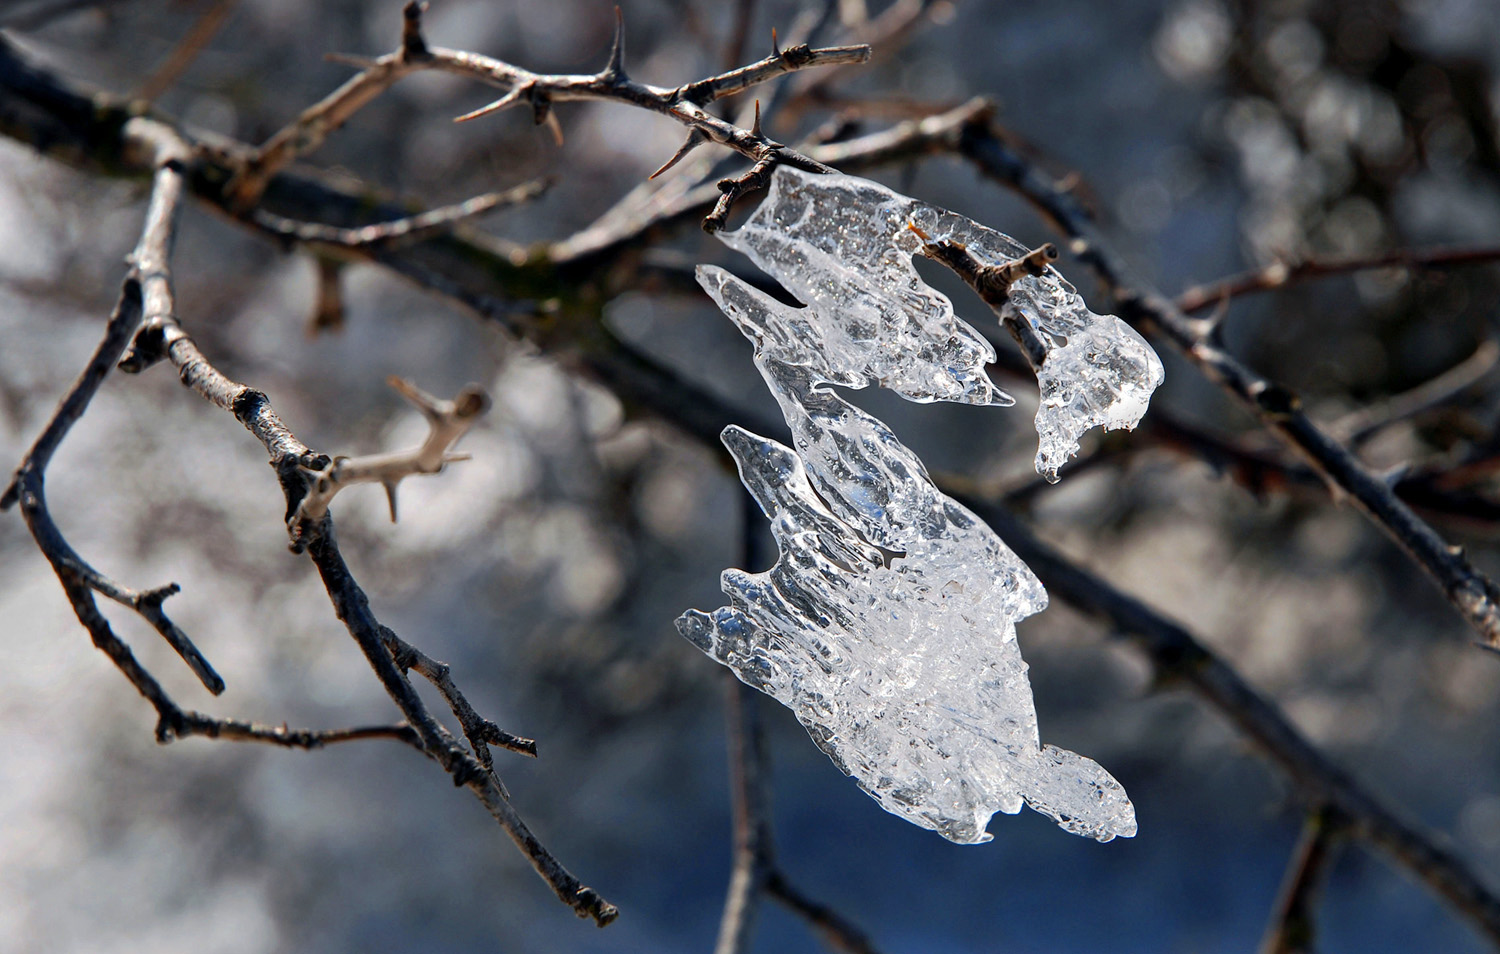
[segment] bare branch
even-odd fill
[[[1492,942],[1500,943],[1500,895],[1481,881],[1451,849],[1366,790],[1358,781],[1324,757],[1268,699],[1245,682],[1234,669],[1188,630],[1060,555],[1004,510],[988,502],[960,496],[960,500],[994,528],[1018,556],[1035,571],[1050,593],[1081,611],[1108,622],[1110,633],[1129,640],[1154,664],[1159,685],[1185,685],[1221,712],[1299,787],[1311,803],[1328,806],[1348,821],[1348,832],[1374,844],[1475,924]]]
[[[493,210],[529,201],[543,194],[552,185],[552,180],[537,180],[505,191],[488,193],[457,203],[439,207],[399,219],[353,228],[344,228],[292,220],[259,208],[252,210],[250,215],[256,225],[291,242],[356,249],[373,246],[396,247],[414,243],[451,230],[455,225]]]
[[[755,64],[675,88],[657,87],[632,81],[623,71],[623,25],[619,26],[609,62],[601,73],[582,75],[542,75],[480,54],[427,46],[421,37],[421,5],[410,2],[405,9],[402,48],[370,62],[365,69],[269,139],[247,163],[230,187],[233,207],[243,211],[255,206],[271,177],[293,160],[316,149],[326,136],[400,79],[418,70],[432,69],[460,75],[503,88],[507,92],[487,106],[459,117],[464,122],[527,102],[538,125],[549,119],[554,102],[602,100],[628,104],[670,117],[712,141],[735,150],[755,162],[782,162],[812,171],[828,172],[828,168],[765,136],[745,130],[704,110],[704,105],[789,72],[819,66],[863,61],[870,54],[867,46],[815,50],[800,46],[776,53]]]
[[[502,729],[495,723],[479,715],[453,681],[450,666],[433,659],[403,640],[392,630],[382,627],[382,637],[397,666],[403,671],[415,670],[440,691],[460,724],[475,756],[487,770],[492,770],[492,760],[487,746],[497,745],[510,751],[535,758],[537,754],[536,741],[514,735]]]
[[[288,523],[294,539],[301,538],[301,527],[322,518],[334,496],[345,487],[360,483],[379,483],[386,489],[392,522],[397,520],[396,490],[400,480],[408,476],[439,473],[447,463],[467,459],[464,455],[452,455],[449,450],[489,407],[489,396],[477,385],[467,386],[453,401],[437,399],[407,381],[393,376],[388,383],[422,411],[430,426],[429,435],[420,447],[410,450],[355,458],[337,457],[323,467],[309,470],[313,482]]]
[[[511,804],[495,773],[458,745],[448,732],[431,716],[391,654],[386,634],[390,631],[378,622],[369,608],[368,598],[353,578],[335,543],[331,521],[325,516],[323,528],[311,536],[307,551],[321,577],[336,611],[401,712],[418,735],[425,751],[442,765],[458,785],[468,788],[493,816],[559,898],[581,917],[590,917],[602,928],[618,916],[618,909],[572,875],[532,833]]]
[[[534,742],[507,734],[476,714],[453,684],[446,667],[410,648],[376,620],[336,547],[331,519],[295,521],[294,550],[305,550],[321,575],[334,607],[405,719],[404,725],[324,732],[268,728],[238,721],[216,719],[180,709],[113,631],[93,600],[96,589],[124,602],[134,601],[150,620],[173,587],[137,594],[98,582],[103,578],[76,557],[49,518],[42,490],[46,464],[71,425],[83,414],[128,337],[133,342],[118,367],[134,373],[164,358],[171,361],[183,382],[213,404],[230,411],[266,448],[283,486],[289,515],[296,514],[307,489],[306,471],[325,472],[334,462],[311,451],[281,423],[264,394],[226,378],[204,356],[176,318],[169,260],[191,149],[168,125],[140,117],[125,124],[125,153],[155,168],[155,183],[141,239],[133,255],[121,299],[99,348],[25,459],[2,503],[18,503],[40,549],[52,564],[75,611],[92,638],[158,712],[157,737],[162,741],[193,735],[305,748],[366,738],[389,737],[417,745],[485,806],[561,900],[602,926],[617,917],[617,909],[571,875],[529,830],[513,807],[491,766],[486,744],[500,744],[533,754]],[[450,446],[488,402],[480,391],[467,391],[455,402],[440,401],[403,382],[392,382],[428,416],[434,430],[422,448],[393,461],[366,460],[354,470],[394,483],[406,468],[440,467]],[[467,753],[428,711],[406,676],[405,668],[416,668],[439,688],[463,724],[477,754]]]
[[[1217,345],[1199,324],[1159,293],[1137,281],[1078,200],[996,135],[986,122],[969,125],[959,145],[964,155],[987,175],[1015,188],[1039,207],[1072,239],[1071,250],[1091,267],[1111,292],[1121,317],[1168,340],[1205,375],[1243,403],[1273,433],[1304,458],[1336,492],[1354,500],[1369,519],[1395,541],[1429,574],[1490,649],[1500,649],[1500,587],[1472,565],[1460,548],[1453,547],[1398,498],[1387,481],[1370,470],[1308,418],[1296,393],[1258,374]]]
[[[1175,304],[1180,311],[1189,313],[1247,294],[1276,290],[1309,280],[1335,275],[1397,267],[1413,270],[1484,264],[1500,261],[1500,248],[1439,249],[1399,250],[1380,255],[1346,259],[1310,259],[1293,263],[1278,261],[1267,266],[1184,291],[1177,298]]]
[[[1340,830],[1336,814],[1327,810],[1318,810],[1310,813],[1305,823],[1272,914],[1272,919],[1260,949],[1260,954],[1312,954],[1315,931],[1313,910],[1329,869],[1335,857],[1335,849]]]
[[[214,0],[211,6],[200,15],[184,38],[173,50],[169,57],[143,82],[136,95],[139,99],[149,102],[153,101],[173,85],[201,54],[206,47],[220,31],[237,6],[238,0]]]

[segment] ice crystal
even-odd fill
[[[780,556],[763,574],[729,569],[721,579],[731,604],[709,614],[691,610],[678,619],[679,632],[750,684],[789,706],[823,751],[886,809],[961,844],[987,841],[986,824],[996,811],[1016,813],[1025,802],[1071,831],[1104,841],[1136,832],[1134,809],[1119,783],[1094,761],[1040,742],[1030,686],[1015,637],[1016,622],[1046,607],[1046,593],[1032,571],[976,516],[936,488],[920,461],[883,423],[839,397],[828,385],[859,388],[875,382],[918,402],[1014,403],[990,383],[983,368],[994,356],[985,339],[955,316],[948,299],[923,284],[912,265],[920,228],[933,241],[962,242],[976,255],[999,263],[1026,252],[1017,242],[952,213],[930,208],[864,180],[778,170],[768,197],[744,228],[723,236],[808,305],[785,306],[718,268],[700,267],[699,282],[755,346],[757,367],[780,405],[796,450],[733,426],[722,434],[745,484],[770,521]],[[1052,272],[1012,285],[1010,305],[1047,335],[1043,409],[1037,416],[1047,465],[1090,425],[1132,426],[1160,376],[1160,364],[1144,342],[1116,319],[1089,314],[1071,287]]]

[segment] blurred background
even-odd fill
[[[380,741],[305,754],[194,740],[158,748],[150,709],[89,642],[16,514],[0,522],[0,947],[18,952],[695,951],[712,948],[731,860],[723,671],[676,634],[671,621],[685,608],[719,606],[718,571],[739,561],[741,490],[716,453],[656,422],[626,420],[616,399],[524,344],[371,266],[345,270],[346,328],[311,338],[315,264],[189,206],[173,260],[181,321],[226,373],[265,391],[297,436],[325,453],[360,454],[419,443],[426,426],[383,382],[395,372],[442,396],[473,380],[490,387],[496,406],[460,446],[473,460],[403,486],[400,524],[375,488],[350,489],[333,505],[345,553],[383,620],[454,671],[477,708],[507,729],[539,740],[538,761],[496,753],[517,808],[563,863],[623,910],[602,932],[559,904],[478,804],[413,751]],[[931,3],[921,25],[811,96],[788,97],[768,128],[786,142],[846,111],[867,127],[985,95],[1055,176],[1068,173],[1140,272],[1168,293],[1276,260],[1372,255],[1406,247],[1500,244],[1500,5],[1481,0],[975,3]],[[793,881],[864,928],[883,952],[1244,952],[1258,944],[1303,816],[1294,792],[1219,716],[1182,692],[1152,690],[1145,661],[1064,605],[1020,626],[1045,740],[1097,758],[1132,794],[1141,834],[1105,846],[1065,835],[1041,815],[997,816],[988,846],[958,847],[885,813],[830,764],[785,710],[765,704],[780,860]],[[1193,629],[1368,787],[1445,836],[1491,885],[1500,881],[1500,666],[1414,565],[1355,512],[1311,488],[1217,470],[1147,430],[1108,441],[1108,461],[1016,501],[1041,537]],[[393,711],[304,560],[287,554],[280,492],[254,440],[159,369],[111,379],[50,468],[51,510],[82,555],[129,586],[183,585],[169,607],[230,685],[213,701],[138,619],[113,612],[118,629],[186,706],[279,724],[326,726],[388,721]],[[611,104],[563,104],[561,146],[518,111],[455,127],[488,93],[454,77],[415,75],[365,110],[308,160],[431,206],[555,173],[548,195],[473,226],[522,243],[562,239],[593,222],[673,152],[681,131],[669,120]],[[145,184],[85,177],[6,140],[0,148],[0,461],[17,462],[94,346],[144,215]],[[1302,393],[1315,419],[1332,423],[1441,374],[1495,336],[1499,271],[1487,268],[1372,270],[1233,301],[1225,320],[1230,350]],[[399,2],[246,0],[157,104],[197,128],[258,142],[349,75],[324,53],[380,54],[397,43]],[[25,0],[0,7],[8,40],[56,73],[124,94],[141,88],[213,2]],[[1474,501],[1430,518],[1494,575],[1498,375],[1484,374],[1443,405],[1379,429],[1362,449],[1374,466],[1469,464],[1458,489]],[[1422,886],[1355,844],[1340,853],[1319,910],[1319,951],[1483,951],[1484,942]],[[596,71],[609,48],[613,4],[594,0],[432,0],[427,39],[550,72]],[[938,470],[1006,491],[1028,482],[1035,382],[996,376],[1019,400],[1014,410],[908,405],[882,393],[855,395]],[[704,298],[632,291],[607,306],[612,328],[739,406],[774,413],[743,340]],[[722,69],[736,5],[684,0],[624,0],[631,76],[669,87]],[[886,184],[1037,244],[1055,237],[1025,204],[952,158],[876,170]],[[1153,406],[1211,434],[1265,448],[1253,422],[1164,348],[1168,379]],[[811,23],[824,4],[756,3],[744,63]],[[764,904],[754,950],[819,950],[804,924]],[[691,222],[658,241],[693,262],[731,259]],[[1061,266],[1098,309],[1104,299],[1066,255]],[[992,321],[979,301],[954,293],[960,315]],[[824,40],[851,35],[835,18]]]

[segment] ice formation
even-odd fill
[[[745,254],[810,307],[768,334],[761,346],[778,359],[818,370],[829,383],[860,388],[871,380],[914,401],[948,400],[974,404],[1014,403],[990,383],[982,368],[996,357],[983,336],[955,316],[950,300],[921,281],[911,259],[924,241],[963,244],[981,263],[997,265],[1027,254],[1028,248],[1014,239],[957,214],[917,202],[876,183],[854,177],[819,175],[783,167],[775,172],[771,193],[741,230],[720,235],[729,246]],[[1030,325],[1048,352],[1038,375],[1041,399],[1035,422],[1039,437],[1036,470],[1054,482],[1061,465],[1078,451],[1079,437],[1093,426],[1132,429],[1145,412],[1150,395],[1163,379],[1162,362],[1142,337],[1116,316],[1092,314],[1072,285],[1050,266],[1043,275],[1023,277],[1009,288],[1011,316]]]
[[[933,241],[962,242],[978,257],[1003,262],[1027,251],[1006,236],[857,178],[813,176],[782,168],[769,195],[745,227],[722,237],[777,279],[808,307],[785,306],[718,268],[700,266],[698,280],[756,347],[756,365],[782,408],[796,450],[733,426],[722,433],[745,484],[771,522],[780,557],[766,573],[725,570],[721,584],[731,603],[709,614],[691,610],[678,619],[678,631],[749,684],[789,706],[822,750],[886,809],[961,844],[989,841],[985,827],[996,810],[1015,814],[1024,802],[1073,832],[1105,841],[1137,831],[1133,807],[1120,784],[1093,760],[1040,742],[1030,686],[1015,637],[1016,622],[1046,607],[1047,596],[1036,576],[982,521],[935,486],[921,462],[883,423],[837,396],[828,385],[862,388],[874,381],[915,401],[949,400],[975,404],[1014,403],[990,384],[983,367],[995,357],[985,339],[955,316],[948,299],[924,285],[912,265],[920,228]],[[1038,469],[1059,465],[1090,425],[1133,426],[1161,375],[1160,363],[1142,339],[1115,318],[1090,314],[1071,287],[1050,271],[1011,286],[1011,307],[1046,335]]]

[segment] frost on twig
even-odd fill
[[[880,421],[843,400],[828,385],[863,388],[873,381],[917,402],[1014,403],[989,382],[983,366],[995,356],[984,338],[955,317],[948,300],[922,283],[910,260],[924,243],[914,225],[939,241],[977,247],[998,266],[1026,255],[1018,244],[958,216],[921,205],[864,180],[781,170],[768,198],[744,228],[724,236],[808,305],[802,309],[781,304],[717,267],[700,267],[699,282],[756,346],[756,363],[791,429],[795,450],[733,426],[722,434],[746,485],[772,523],[780,558],[764,574],[728,569],[721,580],[731,604],[710,614],[691,610],[678,620],[679,632],[738,676],[791,708],[819,746],[888,810],[959,843],[983,843],[990,816],[1029,804],[1068,830],[1104,841],[1136,833],[1134,809],[1120,784],[1094,761],[1040,742],[1031,689],[1015,637],[1016,622],[1046,607],[1046,594],[1034,574],[982,521],[935,486],[919,459]],[[1045,451],[1054,419],[1077,435],[1093,423],[1132,424],[1159,378],[1160,363],[1135,334],[1087,311],[1055,273],[1037,258],[1006,273],[1015,313],[1041,333],[1069,328],[1078,344],[1045,339],[1045,359],[1069,398],[1038,413]]]
[[[431,427],[428,436],[420,447],[411,450],[359,457],[338,457],[321,470],[312,472],[312,484],[289,522],[294,534],[303,521],[315,521],[324,515],[333,497],[345,487],[359,483],[380,483],[386,489],[392,522],[397,518],[396,490],[400,480],[413,474],[437,474],[447,463],[466,460],[468,455],[453,454],[448,451],[490,405],[488,395],[476,385],[469,385],[452,400],[442,400],[428,394],[406,380],[393,376],[388,382],[423,413]]]

